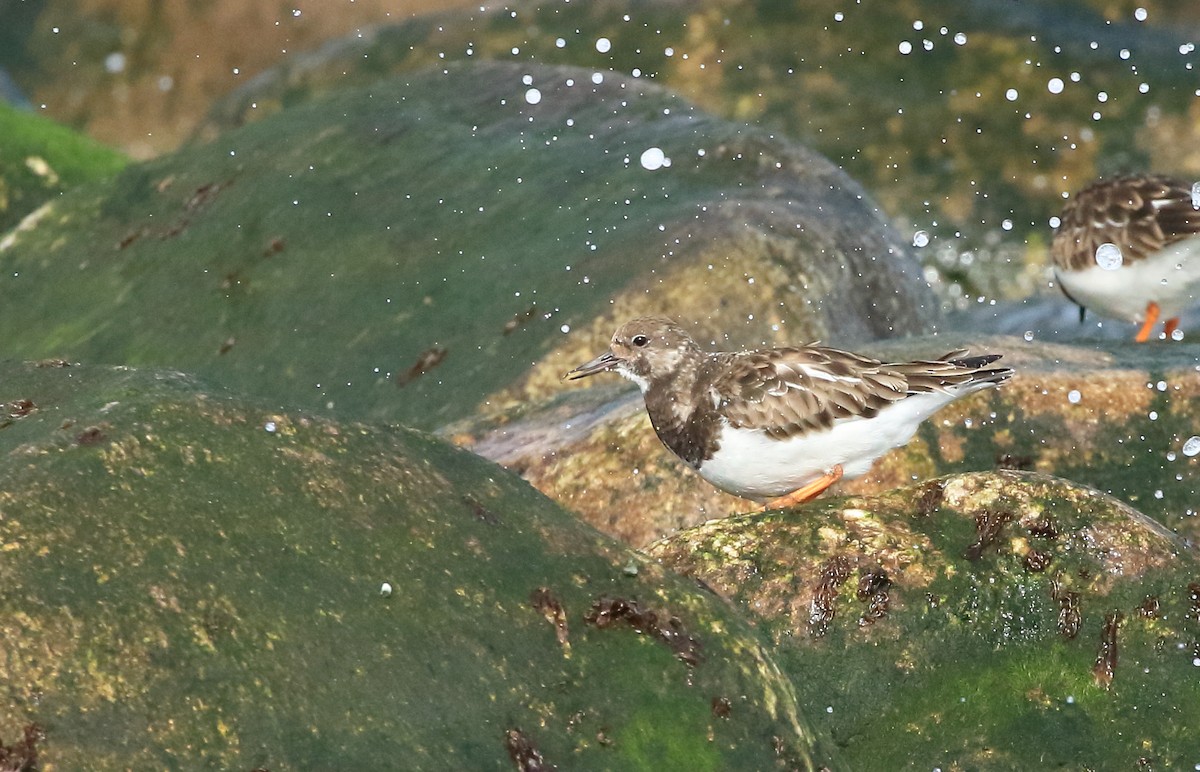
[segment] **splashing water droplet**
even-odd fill
[[[1193,183],[1191,194],[1192,205],[1194,209],[1200,209],[1200,181],[1198,181]]]
[[[668,163],[664,152],[661,148],[655,147],[651,147],[644,151],[640,157],[640,163],[643,168],[652,171],[660,169]]]
[[[930,241],[930,236],[928,232],[924,230],[918,230],[913,235],[912,243],[914,247],[924,247],[928,245]]]
[[[1191,436],[1184,444],[1182,450],[1183,454],[1188,457],[1194,457],[1200,454],[1200,436]]]
[[[1101,269],[1110,271],[1120,268],[1123,262],[1123,258],[1120,247],[1111,242],[1107,242],[1100,245],[1097,249],[1095,255],[1095,260],[1097,264]]]

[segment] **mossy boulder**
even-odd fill
[[[29,728],[41,769],[429,769],[533,769],[532,759],[566,768],[664,769],[803,768],[832,760],[798,712],[793,688],[754,634],[723,601],[586,527],[512,474],[420,432],[319,419],[239,400],[178,373],[45,363],[0,368],[0,556],[0,683],[0,737],[10,750]]]
[[[789,510],[714,521],[650,546],[649,552],[671,568],[703,580],[762,623],[786,669],[801,686],[801,701],[818,726],[830,732],[849,766],[867,769],[1071,769],[1192,768],[1200,759],[1194,719],[1200,705],[1200,564],[1166,528],[1097,490],[1035,473],[1007,471],[944,477],[872,497],[838,497]]]
[[[478,404],[529,379],[530,366],[560,349],[585,350],[610,335],[614,316],[645,308],[694,316],[703,310],[724,330],[749,329],[748,313],[777,325],[780,335],[819,336],[834,328],[857,339],[922,331],[937,312],[931,294],[907,248],[878,215],[857,185],[826,160],[770,134],[709,116],[651,82],[607,73],[597,84],[591,70],[467,62],[338,92],[167,157],[129,167],[111,182],[64,198],[0,252],[0,332],[13,356],[179,368],[285,404],[429,429],[473,413]],[[645,169],[639,158],[650,148],[661,148],[670,165]]]
[[[46,202],[57,197],[65,191],[83,183],[112,176],[127,163],[124,156],[47,118],[20,110],[0,101],[0,194],[0,234],[7,232]]]

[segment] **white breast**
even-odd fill
[[[943,392],[913,395],[885,408],[873,419],[856,418],[839,421],[828,429],[780,440],[771,438],[761,430],[735,429],[726,423],[722,426],[717,453],[702,463],[698,473],[719,488],[746,498],[761,500],[784,495],[821,476],[840,463],[846,478],[861,476],[884,453],[909,441],[922,421],[960,395]]]

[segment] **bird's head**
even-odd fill
[[[669,377],[686,357],[698,351],[696,343],[677,323],[665,317],[639,317],[622,324],[613,335],[608,351],[565,374],[565,378],[573,380],[608,371],[614,371],[638,384],[644,393],[651,382]]]

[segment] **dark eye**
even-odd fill
[[[649,341],[648,337],[644,335],[639,335],[634,336],[631,341],[633,345],[639,347],[643,347],[647,345]]]

